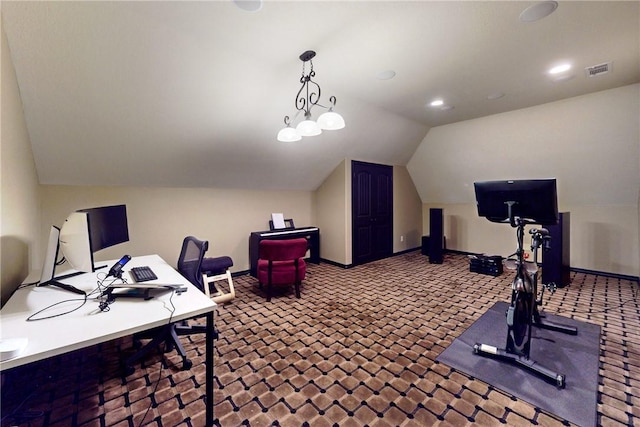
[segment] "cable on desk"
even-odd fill
[[[105,285],[106,279],[110,277],[107,273],[99,273],[98,275],[97,288],[90,292],[89,295],[92,295],[96,293],[99,293],[96,299],[99,303],[99,307],[100,311],[105,312],[109,311],[110,309],[109,305],[115,301],[109,298],[107,291],[110,286],[117,281],[121,282],[125,284],[127,283],[126,279],[122,278],[114,277],[109,283]]]
[[[105,277],[97,281],[97,288],[93,290],[87,294],[85,294],[81,304],[78,306],[65,312],[60,313],[53,315],[42,317],[37,317],[42,313],[55,307],[61,304],[67,303],[75,301],[80,301],[79,298],[63,300],[50,305],[36,312],[29,316],[26,320],[29,321],[36,321],[49,319],[58,317],[66,315],[75,311],[79,309],[84,306],[87,302],[90,296],[103,289]],[[108,303],[103,309],[101,301],[101,311],[108,311]],[[114,282],[112,281],[109,285]]]
[[[57,302],[46,307],[34,313],[27,318],[26,321],[36,321],[49,319],[59,317],[73,312],[79,309],[85,305],[88,299],[86,294],[83,299],[76,298],[74,299],[69,299]],[[80,305],[68,311],[61,313],[44,317],[36,317],[40,314],[46,311],[51,309],[56,306],[65,303],[72,302],[75,301],[83,301]]]
[[[101,294],[107,290],[114,282],[119,281],[123,283],[128,283],[125,279],[114,277],[113,278],[109,283],[105,285],[105,283],[106,279],[110,277],[107,273],[99,273],[98,275],[97,288],[92,291],[91,291],[89,295],[91,295],[97,292],[100,292]],[[105,276],[101,278],[100,275],[101,275]]]

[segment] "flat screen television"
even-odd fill
[[[480,217],[484,217],[493,222],[509,222],[513,224],[512,219],[517,217],[531,223],[546,225],[557,224],[558,220],[557,191],[555,178],[548,179],[514,180],[474,182],[478,213]]]
[[[128,227],[126,205],[118,205],[99,207],[79,210],[78,212],[83,212],[88,215],[91,249],[94,253],[98,251],[115,245],[129,241]]]
[[[113,205],[79,210],[71,213],[67,218],[60,230],[60,249],[73,269],[83,272],[92,272],[96,270],[93,254],[100,250],[129,241],[126,205]]]

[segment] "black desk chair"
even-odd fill
[[[230,301],[235,298],[235,292],[231,273],[229,269],[233,265],[233,261],[229,256],[211,257],[203,257],[208,249],[208,241],[201,241],[192,236],[189,236],[184,239],[181,255],[178,261],[178,271],[188,280],[197,287],[215,302],[219,304]],[[225,281],[226,279],[228,290],[224,289],[215,282]]]
[[[163,344],[165,352],[170,352],[175,348],[178,353],[182,358],[184,371],[192,368],[192,361],[187,357],[186,352],[180,341],[179,336],[200,333],[206,333],[206,327],[203,325],[189,325],[187,321],[172,323],[143,333],[134,335],[134,339],[138,340],[151,338],[151,341],[146,344],[126,360],[126,366],[127,374],[133,373],[133,366],[137,361],[145,357],[150,351]],[[199,240],[193,236],[189,236],[184,239],[180,255],[177,263],[178,271],[197,288],[204,292],[203,279],[201,269],[204,255],[208,248],[208,242]]]

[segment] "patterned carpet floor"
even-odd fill
[[[218,426],[400,426],[529,425],[552,426],[571,425],[569,422],[439,362],[435,358],[495,302],[510,300],[510,271],[495,277],[470,272],[467,256],[447,253],[443,264],[430,264],[428,258],[416,251],[345,270],[326,263],[309,265],[307,278],[303,283],[301,300],[289,288],[267,303],[254,278],[245,275],[234,278],[237,298],[216,310],[216,327],[220,335],[215,345],[215,418]],[[120,359],[131,353],[132,339],[128,337],[2,373],[2,426],[83,426],[189,426],[204,426],[204,336],[181,337],[194,366],[189,370],[181,371],[181,358],[174,353],[154,354],[130,376],[122,375]],[[635,281],[573,272],[571,285],[546,295],[542,311],[601,325],[597,421],[600,426],[640,426],[640,309]]]

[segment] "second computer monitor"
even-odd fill
[[[88,216],[91,245],[91,249],[94,253],[100,250],[125,242],[129,240],[126,205],[121,205],[105,206],[79,210],[79,212],[85,212]]]
[[[66,259],[73,269],[84,272],[95,272],[94,258],[93,254],[100,250],[129,241],[126,205],[113,205],[79,210],[71,213],[67,218],[60,231],[60,247]]]
[[[493,222],[509,222],[516,217],[538,224],[549,225],[558,223],[558,214],[556,180],[552,178],[550,179],[513,180],[474,182],[477,204],[478,214]]]

